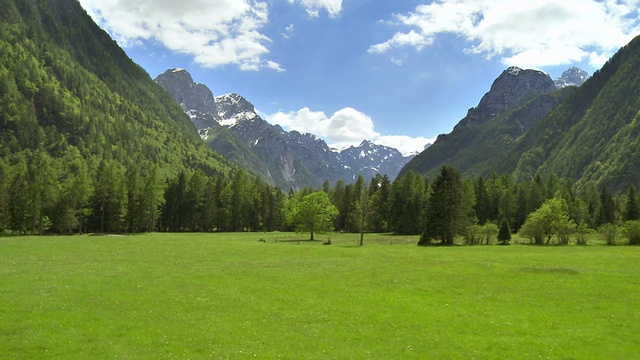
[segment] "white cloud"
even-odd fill
[[[132,46],[143,40],[157,41],[172,51],[192,55],[195,62],[207,67],[216,67],[229,64],[233,64],[244,70],[256,70],[263,68],[282,69],[274,62],[262,58],[269,53],[267,45],[272,41],[260,31],[267,24],[269,15],[267,2],[258,0],[184,0],[180,1],[166,0],[80,0],[82,5],[97,23],[110,32],[123,47]]]
[[[294,33],[295,27],[295,25],[293,24],[289,24],[289,25],[285,27],[285,31],[282,33],[280,34],[284,37],[282,38],[288,39],[292,37]]]
[[[283,68],[282,68],[280,64],[276,62],[271,61],[267,61],[266,63],[266,67],[274,70],[278,72],[284,72],[287,70]]]
[[[323,111],[312,111],[307,106],[295,112],[280,112],[266,117],[267,121],[273,124],[277,124],[288,130],[294,130],[304,133],[311,133],[325,140],[333,148],[342,148],[359,145],[364,140],[370,140],[380,144],[396,148],[404,154],[409,154],[423,149],[426,144],[434,141],[422,137],[412,138],[408,136],[382,136],[375,131],[372,119],[364,113],[350,107],[343,108],[329,117]]]
[[[385,42],[371,46],[368,50],[369,53],[382,53],[386,52],[392,48],[397,47],[408,46],[414,46],[419,52],[425,46],[433,44],[433,39],[429,37],[426,37],[412,30],[407,33],[402,33],[398,32],[389,40]]]
[[[302,4],[305,8],[310,17],[319,17],[319,10],[322,9],[326,10],[330,17],[335,17],[339,15],[342,9],[342,0],[287,0],[292,4],[297,2]]]
[[[516,65],[524,67],[537,67],[568,64],[588,60],[593,64],[601,63],[640,32],[639,8],[640,0],[608,0],[604,1],[586,0],[542,0],[529,2],[506,0],[437,0],[431,3],[417,6],[411,13],[394,15],[395,25],[408,28],[406,32],[397,32],[391,39],[371,46],[368,53],[384,53],[403,46],[412,46],[419,50],[432,43],[438,35],[453,34],[468,41],[470,45],[464,52],[479,54],[487,58],[499,57],[505,65]]]
[[[422,152],[427,144],[433,144],[437,138],[414,137],[410,137],[405,135],[390,135],[388,136],[381,136],[374,140],[376,143],[382,145],[398,149],[402,153],[405,155],[409,155],[417,153]]]

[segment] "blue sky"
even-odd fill
[[[335,147],[355,145],[366,139],[397,148],[406,153],[419,150],[439,134],[450,132],[471,106],[475,106],[497,76],[508,66],[542,69],[555,78],[572,64],[593,73],[618,49],[640,33],[639,0],[541,0],[533,2],[506,0],[441,0],[435,1],[393,0],[79,0],[94,20],[114,37],[133,60],[142,66],[154,77],[170,68],[186,68],[196,81],[205,84],[217,95],[232,92],[241,94],[254,104],[264,118],[287,129],[314,133]]]

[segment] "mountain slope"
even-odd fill
[[[531,128],[554,108],[570,89],[556,93],[554,83],[547,74],[534,70],[523,70],[516,67],[509,67],[493,83],[490,90],[482,98],[477,107],[469,109],[467,116],[460,121],[449,135],[440,135],[433,145],[417,156],[402,169],[401,175],[411,170],[417,172],[432,175],[444,164],[452,165],[466,175],[488,175],[493,171],[503,156],[519,137]]]
[[[534,169],[546,173],[554,172],[561,176],[566,176],[578,181],[579,185],[590,181],[600,184],[605,184],[616,190],[624,189],[630,184],[637,184],[640,173],[640,142],[638,138],[640,131],[640,37],[637,37],[615,55],[596,73],[518,142],[501,167],[500,171],[512,171],[520,177],[529,176]]]
[[[234,170],[229,162],[203,144],[189,118],[164,90],[154,82],[144,70],[130,60],[111,38],[98,27],[75,0],[56,0],[22,1],[0,0],[0,97],[0,158],[19,156],[29,158],[29,153],[42,148],[56,159],[75,147],[94,171],[102,160],[113,160],[129,168],[136,166],[144,170],[158,164],[165,173],[172,174],[186,167],[203,169],[206,173],[227,174]]]
[[[607,185],[613,191],[626,190],[630,184],[639,185],[640,173],[640,36],[616,53],[603,67],[579,87],[569,86],[550,94],[540,94],[501,115],[484,122],[463,119],[449,135],[441,136],[435,144],[417,157],[404,168],[403,173],[411,170],[430,174],[436,168],[445,163],[458,167],[465,175],[476,174],[488,175],[493,172],[514,174],[517,179],[531,179],[535,174],[548,175],[554,173],[559,176],[573,179],[579,188],[587,184]],[[520,127],[526,118],[529,125]],[[570,78],[564,82],[573,82]]]

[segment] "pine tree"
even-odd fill
[[[511,239],[511,230],[509,225],[509,221],[506,218],[502,218],[500,225],[498,236],[498,241],[503,245],[508,245]]]
[[[440,169],[440,174],[435,177],[431,185],[430,196],[427,203],[427,207],[425,215],[425,229],[419,243],[422,245],[431,243],[434,240],[438,240],[444,245],[453,245],[456,236],[463,233],[464,229],[470,225],[470,221],[468,211],[465,206],[462,183],[460,175],[454,168],[445,165]]]
[[[475,199],[475,203],[474,208],[477,219],[479,225],[484,225],[491,217],[491,204],[484,178],[480,175],[474,185]]]
[[[624,221],[635,220],[640,219],[640,210],[637,189],[633,184],[629,188],[627,194],[625,213]]]

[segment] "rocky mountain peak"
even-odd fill
[[[169,92],[174,99],[178,100],[202,136],[212,148],[242,164],[250,163],[264,169],[260,174],[281,187],[299,189],[305,186],[317,187],[325,180],[332,182],[343,180],[350,183],[356,180],[359,173],[369,179],[379,173],[388,175],[390,179],[394,179],[400,170],[412,157],[404,157],[398,150],[375,144],[367,140],[363,141],[358,147],[352,147],[345,151],[332,151],[324,141],[315,135],[296,131],[285,131],[279,126],[273,125],[262,119],[257,113],[253,104],[237,93],[230,93],[214,97],[209,89],[204,85],[195,83],[188,72],[183,69],[170,69],[157,77],[156,81]],[[206,98],[200,95],[207,93]]]
[[[256,113],[254,105],[252,104],[246,99],[240,95],[235,93],[228,94],[222,95],[215,97],[216,107],[217,112],[221,118],[228,118],[233,116],[237,114],[248,113]]]
[[[170,69],[159,75],[155,80],[159,84],[169,92],[172,97],[177,100],[185,111],[192,110],[197,110],[204,113],[208,112],[215,114],[216,110],[214,96],[207,86],[195,83],[190,73],[184,69],[179,68],[175,69]]]
[[[485,122],[496,117],[533,96],[555,92],[556,88],[553,81],[547,73],[538,70],[524,69],[513,66],[506,69],[493,83],[489,91],[482,98],[477,107],[469,109],[468,114],[456,127],[468,128]]]
[[[563,74],[554,81],[554,83],[557,89],[561,89],[565,87],[572,86],[580,86],[590,77],[587,72],[577,67],[573,66],[563,72]]]

